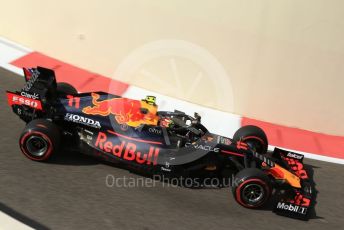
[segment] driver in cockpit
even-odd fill
[[[142,124],[155,125],[157,125],[159,118],[157,115],[157,111],[156,98],[155,96],[146,96],[145,98],[141,100],[140,109],[143,118],[141,121],[137,122],[136,126],[138,126]]]
[[[154,96],[146,96],[145,99],[140,100],[143,102],[147,102],[146,103],[153,106],[157,106],[156,103],[156,97]]]
[[[170,128],[174,126],[174,124],[173,120],[169,117],[159,117],[157,114],[157,110],[156,97],[154,96],[146,96],[145,98],[141,100],[141,113],[145,114],[145,117],[143,124],[156,125],[167,128]]]

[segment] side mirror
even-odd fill
[[[201,116],[197,113],[195,111],[194,115],[195,119],[199,122],[201,122]]]

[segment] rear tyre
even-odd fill
[[[247,208],[256,209],[254,208],[259,208],[265,205],[269,201],[272,192],[272,188],[269,177],[263,172],[256,168],[245,168],[239,172],[235,177],[234,184],[232,188],[233,195],[236,201],[241,205]]]
[[[234,141],[241,141],[247,144],[257,152],[261,154],[265,154],[267,152],[268,146],[268,140],[266,135],[264,131],[260,128],[256,126],[250,125],[246,126],[244,126],[237,130],[234,135],[233,138]]]
[[[47,120],[43,119],[35,119],[28,123],[24,129],[21,135],[19,142],[20,147],[23,154],[28,158],[35,161],[43,161],[47,160],[50,156],[56,152],[59,146],[60,140],[60,134],[57,126],[51,122]]]
[[[57,83],[57,92],[58,96],[63,96],[71,94],[74,95],[72,94],[77,94],[78,92],[73,86],[69,84],[64,82],[59,82],[61,83]]]

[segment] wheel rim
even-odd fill
[[[32,136],[27,139],[26,144],[27,151],[32,155],[38,157],[42,157],[46,152],[48,148],[48,143],[43,137],[39,136]]]
[[[265,194],[263,186],[258,184],[249,184],[243,188],[242,193],[242,197],[243,199],[247,204],[254,205],[258,204],[264,197],[264,193]]]

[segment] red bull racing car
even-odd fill
[[[120,163],[121,167],[125,167],[136,172],[149,175],[163,175],[167,178],[232,178],[231,184],[234,197],[239,204],[247,208],[259,208],[273,203],[275,213],[307,219],[309,210],[312,205],[312,187],[307,171],[303,168],[303,155],[275,148],[273,152],[267,152],[268,140],[263,130],[255,126],[245,126],[239,129],[232,138],[219,135],[209,132],[206,127],[202,125],[201,118],[197,113],[192,117],[180,111],[158,111],[154,96],[148,96],[143,100],[134,100],[102,92],[78,93],[74,87],[66,83],[56,83],[54,70],[38,67],[30,69],[24,68],[24,72],[26,83],[20,91],[12,92],[7,91],[8,103],[19,117],[27,123],[19,139],[19,145],[22,152],[27,158],[36,161],[45,161],[55,154],[64,146],[111,162]]]

